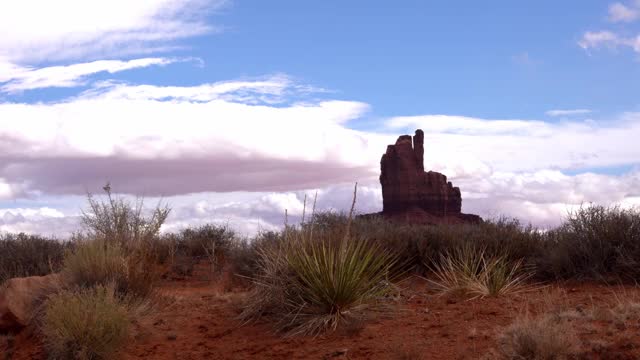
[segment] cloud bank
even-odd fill
[[[100,83],[77,96],[50,103],[0,103],[0,200],[18,202],[43,196],[72,196],[98,191],[108,179],[119,192],[167,199],[175,208],[166,229],[206,222],[229,223],[249,233],[282,225],[284,209],[295,215],[301,211],[304,194],[319,193],[319,208],[347,209],[354,181],[361,183],[358,208],[362,212],[379,211],[382,203],[377,179],[380,155],[400,135],[421,127],[425,132],[425,167],[445,173],[463,190],[463,210],[487,216],[512,215],[541,226],[556,225],[569,210],[586,202],[635,204],[640,192],[640,174],[635,170],[619,175],[594,174],[588,169],[637,164],[640,148],[635,140],[640,136],[640,113],[626,113],[607,120],[566,120],[559,122],[517,119],[501,120],[445,115],[429,115],[394,117],[382,120],[376,132],[349,129],[350,121],[367,116],[370,104],[340,99],[314,99],[311,88],[284,75],[254,79],[245,79],[183,87],[136,85],[114,82]],[[63,218],[35,211],[4,209],[0,230],[42,229],[59,221],[68,228],[82,204],[73,211],[66,212]]]

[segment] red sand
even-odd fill
[[[558,308],[581,311],[614,304],[621,298],[639,299],[640,289],[629,286],[610,286],[582,283],[555,284],[532,292],[501,297],[470,300],[449,296],[439,296],[428,290],[427,283],[419,278],[406,282],[407,287],[398,303],[398,311],[388,318],[380,318],[363,324],[361,328],[353,328],[322,336],[285,338],[273,333],[268,323],[261,322],[240,327],[235,319],[238,313],[238,302],[246,293],[238,289],[224,291],[220,281],[211,283],[205,280],[192,279],[167,281],[162,286],[162,291],[172,302],[135,327],[134,338],[124,352],[123,359],[408,359],[462,359],[497,358],[490,351],[497,346],[496,336],[502,328],[526,311],[531,313]],[[640,323],[635,320],[611,331],[612,324],[592,322],[587,326],[577,327],[584,359],[640,359]],[[44,353],[36,336],[21,333],[15,340],[13,359],[45,359]]]

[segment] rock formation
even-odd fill
[[[53,274],[45,276],[37,276],[22,278],[15,278],[7,280],[0,288],[0,333],[12,331],[16,332],[30,324],[38,305],[38,301],[60,287],[60,278],[58,274]]]
[[[381,214],[386,217],[416,223],[434,224],[445,223],[480,222],[481,218],[476,215],[461,213],[461,206],[462,202],[460,189],[452,185],[443,174],[431,171],[424,172],[424,134],[422,130],[418,129],[413,137],[406,135],[400,136],[394,145],[389,145],[381,160],[381,170],[380,181],[382,186],[383,202],[383,210]]]

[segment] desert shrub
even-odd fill
[[[114,289],[110,287],[98,286],[94,288],[75,290],[65,290],[51,296],[47,302],[41,328],[46,348],[51,359],[113,359],[127,340],[129,331],[129,312],[126,306],[115,293]]]
[[[539,260],[540,271],[550,277],[561,278],[573,277],[582,278],[600,278],[608,276],[619,276],[636,280],[640,274],[640,212],[636,209],[623,209],[617,206],[607,207],[596,205],[582,207],[570,214],[564,224],[548,233],[543,256]]]
[[[220,273],[225,265],[236,240],[236,233],[227,226],[222,226],[211,224],[208,224],[197,227],[183,229],[177,237],[176,257],[177,261],[174,265],[174,272],[189,275],[193,270],[194,263],[204,259],[210,264],[210,276],[215,273]]]
[[[236,237],[235,232],[227,226],[219,226],[211,224],[208,224],[193,228],[187,228],[181,231],[179,237],[179,247],[185,251],[189,256],[203,258],[208,257],[213,253],[219,252],[221,255],[230,248]]]
[[[266,315],[274,319],[278,330],[291,334],[316,334],[329,330],[334,330],[341,324],[365,317],[368,311],[384,309],[384,299],[392,289],[391,282],[394,278],[392,270],[396,257],[376,244],[362,238],[345,236],[348,232],[348,228],[340,233],[332,227],[323,231],[321,226],[312,233],[309,227],[304,226],[300,229],[289,227],[285,228],[282,239],[274,245],[260,247],[258,251],[257,275],[253,279],[255,286],[246,304],[242,317],[248,319]]]
[[[166,205],[158,204],[151,212],[151,216],[145,216],[144,205],[144,200],[139,198],[133,203],[123,198],[112,194],[110,185],[108,183],[104,188],[106,195],[106,200],[97,200],[91,193],[87,197],[89,205],[88,210],[82,212],[82,221],[89,235],[94,238],[101,238],[108,242],[118,242],[129,251],[150,251],[152,244],[158,236],[161,227],[170,213],[170,208]]]
[[[236,239],[231,245],[228,252],[227,260],[231,266],[232,273],[237,276],[248,279],[256,277],[260,270],[260,253],[276,246],[283,240],[283,232],[265,231],[258,234],[251,239]]]
[[[88,197],[89,209],[83,212],[82,218],[86,231],[77,241],[76,249],[65,254],[63,273],[70,284],[86,288],[98,285],[105,286],[110,283],[115,284],[115,290],[119,295],[140,298],[149,297],[153,292],[155,284],[161,273],[157,267],[162,258],[167,259],[173,255],[172,242],[162,243],[159,232],[170,211],[168,206],[157,205],[148,217],[143,214],[143,200],[139,199],[134,204],[121,197],[112,195],[109,183],[104,188],[107,200],[97,200],[90,193]]]
[[[433,266],[433,262],[439,260],[441,254],[454,251],[459,248],[466,246],[471,246],[482,250],[488,257],[503,258],[511,262],[524,261],[523,266],[528,268],[536,265],[538,257],[542,256],[540,244],[544,241],[544,234],[531,226],[522,226],[516,219],[500,218],[486,221],[479,224],[452,224],[430,225],[403,224],[386,220],[384,218],[367,216],[356,218],[353,223],[353,233],[377,243],[383,248],[398,254],[400,264],[419,273],[425,274]],[[330,219],[328,227],[346,223],[347,217],[343,214],[334,214],[327,217]]]
[[[21,233],[19,234],[0,234],[0,277],[0,283],[8,279],[16,277],[35,276],[41,276],[58,271],[61,267],[63,260],[65,249],[70,247],[69,243],[39,236]]]
[[[529,360],[557,360],[569,358],[577,352],[578,346],[578,341],[575,332],[566,319],[555,315],[547,314],[534,318],[527,316],[517,319],[514,323],[503,330],[498,339],[500,353],[503,357],[508,359]]]
[[[490,256],[482,249],[466,244],[466,245],[440,255],[440,259],[433,262],[433,270],[436,280],[429,280],[437,289],[443,292],[461,292],[477,297],[502,295],[531,289],[525,283],[533,274],[522,270],[521,261],[510,261],[504,256]]]
[[[135,254],[128,254],[121,244],[116,242],[110,242],[100,239],[77,242],[74,250],[66,252],[62,274],[68,284],[84,288],[91,288],[97,286],[106,286],[113,283],[117,293],[123,296],[131,296],[139,298],[146,298],[152,294],[157,276],[153,268],[149,268],[149,263],[145,261],[139,261]]]

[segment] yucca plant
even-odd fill
[[[334,330],[342,323],[365,317],[369,310],[385,310],[385,298],[393,289],[392,282],[395,278],[394,265],[398,258],[376,244],[361,238],[349,236],[349,221],[343,231],[314,229],[313,220],[298,229],[290,226],[285,227],[283,240],[259,250],[258,273],[252,280],[255,286],[242,315],[246,321],[260,316],[267,315],[275,319],[277,329],[290,335],[303,334],[317,334],[329,330]]]
[[[442,254],[439,261],[432,261],[433,265],[429,266],[434,273],[435,279],[429,281],[438,290],[444,293],[461,292],[477,297],[496,296],[532,289],[526,283],[533,273],[523,270],[522,260],[511,261],[505,256],[487,256],[484,249],[466,244],[456,249]]]
[[[382,300],[392,291],[391,279],[393,280],[392,268],[395,262],[395,256],[362,239],[351,239],[337,240],[320,237],[316,239],[295,241],[288,241],[280,247],[264,251],[260,255],[260,274],[254,279],[255,287],[254,292],[245,313],[249,317],[271,313],[277,317],[276,328],[289,334],[317,334],[327,330],[334,330],[343,322],[347,322],[364,316],[365,310],[379,310],[384,308]]]

